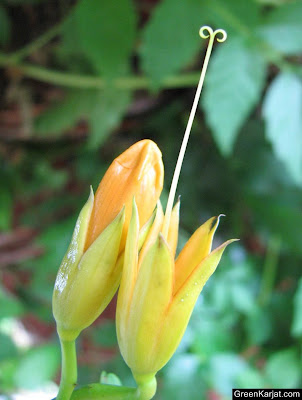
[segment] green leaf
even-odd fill
[[[45,253],[34,263],[35,271],[30,286],[31,293],[40,298],[49,302],[50,304],[52,296],[54,279],[63,257],[66,252],[70,242],[75,222],[75,217],[72,217],[52,225],[44,232],[40,236],[37,242],[45,248]],[[43,268],[39,267],[43,264]]]
[[[216,27],[225,29],[230,37],[238,35],[243,36],[250,35],[259,23],[261,11],[259,3],[254,0],[246,0],[242,1],[234,0],[211,0],[208,4],[210,22]]]
[[[128,63],[134,42],[135,37],[135,33],[136,18],[134,8],[131,0],[120,0],[117,6],[116,2],[109,0],[82,0],[77,5],[75,9],[75,15],[79,37],[79,44],[84,52],[91,61],[97,72],[111,78],[123,72]]]
[[[58,46],[54,47],[54,54],[55,62],[59,65],[64,69],[70,72],[81,75],[85,74],[90,75],[95,72],[93,67],[90,61],[87,56],[83,52],[81,47],[79,46],[80,36],[77,26],[75,15],[72,11],[66,18],[62,24],[60,35],[61,40]]]
[[[59,346],[55,345],[46,345],[29,351],[20,362],[16,371],[14,379],[17,387],[28,389],[37,388],[48,381],[52,380],[59,367],[60,361],[60,353]]]
[[[252,311],[254,304],[255,300],[251,291],[245,285],[240,282],[238,283],[234,282],[234,284],[230,287],[232,299],[233,300],[234,308],[245,314],[246,314]]]
[[[38,187],[41,188],[45,186],[48,188],[57,189],[61,188],[66,183],[68,176],[66,171],[62,169],[56,169],[51,166],[49,162],[44,159],[43,158],[40,162],[36,162],[35,167],[35,177],[37,180]]]
[[[73,53],[79,53],[82,51],[79,47],[80,35],[77,28],[77,23],[76,16],[75,12],[71,12],[66,18],[63,23],[61,32],[62,40],[60,47],[63,47],[65,51]]]
[[[6,0],[6,2],[12,5],[19,5],[32,4],[32,5],[44,2],[47,0]]]
[[[13,202],[11,193],[8,186],[7,187],[8,182],[4,180],[4,182],[2,182],[0,193],[0,230],[9,230],[9,229],[11,225],[12,212]]]
[[[238,376],[239,376],[247,369],[247,365],[243,358],[235,354],[231,353],[219,353],[211,358],[210,365],[210,379],[214,388],[221,394],[228,395],[231,393],[231,389],[234,387]]]
[[[202,313],[198,312],[196,319],[198,318],[200,320],[195,325],[195,329],[193,330],[194,338],[192,345],[190,347],[193,353],[200,356],[202,360],[208,359],[217,353],[227,351],[235,345],[236,339],[233,335],[225,335],[225,329],[229,329],[219,318],[219,321],[212,316],[213,312],[212,310],[206,314],[203,306]],[[193,312],[193,319],[195,316]]]
[[[23,308],[22,304],[18,301],[18,299],[13,296],[0,287],[0,320],[3,318],[18,316],[22,315],[23,311],[24,311]]]
[[[14,357],[15,358],[10,358],[5,360],[1,362],[0,366],[1,372],[1,394],[3,390],[4,393],[10,392],[15,389],[15,385],[14,380],[15,372],[18,366],[18,362],[19,362],[18,358]],[[7,396],[2,400],[10,400]]]
[[[11,34],[11,24],[10,19],[7,13],[5,8],[1,5],[0,6],[0,45],[6,45],[8,42],[10,38]]]
[[[297,290],[294,299],[294,313],[292,325],[291,330],[292,335],[295,337],[301,337],[302,335],[302,278],[300,278]]]
[[[122,119],[123,116],[128,107],[131,100],[131,93],[127,91],[119,91],[112,88],[107,88],[106,90],[98,92],[93,106],[90,113],[90,120],[91,134],[89,138],[89,147],[92,148],[96,147],[106,140],[111,131],[117,127]]]
[[[266,387],[266,383],[263,377],[259,371],[249,366],[237,376],[235,380],[235,387],[238,388],[246,389],[251,388],[264,388]]]
[[[167,76],[176,72],[190,62],[202,43],[198,33],[203,20],[205,20],[204,4],[199,0],[188,0],[184,1],[164,0],[158,4],[152,16],[143,32],[141,52],[143,70],[157,83]]]
[[[96,330],[92,331],[93,339],[94,342],[102,347],[108,348],[116,346],[117,342],[115,325],[113,321],[108,321],[104,323]],[[105,382],[100,382],[103,383]]]
[[[300,372],[300,364],[298,356],[296,350],[293,348],[280,351],[272,354],[269,358],[266,364],[265,369],[266,376],[270,383],[274,388],[294,388],[298,387],[300,380],[301,375]]]
[[[200,367],[200,358],[194,354],[187,354],[177,353],[164,369],[165,378],[162,383],[163,387],[161,391],[162,399],[177,400],[181,400],[185,399],[196,400],[206,397],[204,393],[204,383],[199,369]]]
[[[78,120],[88,114],[95,101],[96,93],[94,90],[71,90],[62,101],[56,103],[42,114],[36,118],[34,130],[37,135],[57,136],[68,129],[75,125]]]
[[[287,169],[290,173],[295,183],[302,186],[302,82],[294,75],[287,73],[281,73],[273,82],[270,86],[265,96],[263,108],[263,114],[266,124],[266,134],[267,138],[271,143],[274,151],[278,158],[283,161]]]
[[[301,253],[302,230],[301,232],[302,220],[301,207],[300,202],[295,203],[287,197],[278,192],[278,195],[260,195],[250,194],[246,196],[247,203],[252,209],[254,217],[261,228],[256,227],[265,231],[265,233],[269,235],[274,234],[282,240],[282,246],[290,248],[299,254]]]
[[[118,376],[112,373],[107,373],[106,371],[102,371],[100,378],[100,382],[101,384],[105,384],[117,386],[122,386],[121,380],[120,380]]]
[[[256,345],[261,344],[267,341],[271,337],[272,333],[272,325],[271,316],[267,310],[260,307],[255,304],[253,309],[247,316],[245,321],[245,325],[247,332],[249,343],[252,345]]]
[[[301,0],[297,0],[288,4],[278,7],[268,14],[266,19],[264,25],[259,28],[258,31],[263,39],[267,42],[274,48],[284,54],[289,55],[296,54],[302,51],[302,4]]]
[[[262,57],[257,53],[256,49],[248,47],[241,38],[229,38],[226,43],[220,44],[210,61],[208,73],[205,80],[205,88],[202,103],[204,109],[205,109],[207,121],[213,131],[214,138],[221,152],[225,155],[230,155],[236,138],[244,122],[253,108],[259,100],[265,81],[265,76],[266,66]]]
[[[7,335],[2,333],[0,333],[0,362],[1,362],[6,359],[11,358],[17,355],[17,349],[14,343],[11,338]]]

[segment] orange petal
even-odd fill
[[[208,255],[211,250],[212,242],[214,234],[219,223],[219,217],[213,217],[207,221],[197,229],[188,241],[180,253],[176,261],[175,266],[175,284],[174,293],[178,291],[183,284],[196,266]]]
[[[122,236],[120,251],[124,248],[126,240],[127,231],[131,217],[132,203],[133,196],[135,197],[139,214],[140,226],[144,225],[151,215],[159,198],[163,184],[163,168],[161,152],[154,142],[146,139],[136,143],[115,159],[108,169],[98,187],[95,197],[95,201],[86,241],[85,249],[87,249],[90,245],[104,229],[116,216],[125,204],[125,223]]]

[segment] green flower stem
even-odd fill
[[[21,63],[22,59],[36,51],[48,43],[52,39],[59,34],[64,23],[64,19],[63,21],[54,26],[36,39],[22,48],[10,54],[0,54],[0,67],[14,68],[27,77],[40,81],[61,86],[86,89],[93,88],[104,88],[106,84],[105,80],[94,76],[81,75],[58,71],[51,70],[38,66],[27,63]],[[145,77],[133,76],[117,79],[113,85],[120,89],[136,90],[151,87],[151,81]],[[164,79],[163,87],[170,88],[175,88],[195,86],[198,81],[199,74],[194,72]]]
[[[70,400],[133,400],[137,399],[136,394],[138,389],[128,387],[116,386],[104,384],[95,383],[93,384],[89,384],[75,390],[72,394]],[[57,398],[52,400],[58,400],[58,396]]]
[[[64,23],[64,20],[56,25],[36,39],[22,48],[10,54],[0,53],[0,67],[16,69],[25,76],[36,80],[56,85],[67,87],[88,89],[91,88],[104,88],[106,82],[99,77],[75,74],[52,70],[31,64],[21,62],[22,59],[41,48],[57,35],[59,34]],[[270,62],[278,66],[282,70],[290,71],[302,77],[302,70],[300,66],[294,65],[283,58],[283,55],[278,52],[267,43],[257,37],[257,45],[263,56]],[[239,19],[228,11],[219,0],[216,0],[214,8],[219,15],[245,37],[250,38],[254,38],[254,32],[251,32],[249,27],[245,26]],[[199,77],[199,73],[194,72],[166,78],[161,85],[162,88],[176,88],[196,86]],[[133,90],[151,88],[153,83],[146,77],[134,76],[129,77],[120,78],[115,80],[113,85],[119,89]]]
[[[132,388],[102,384],[91,384],[74,391],[71,397],[71,400],[134,400],[136,397],[136,388]]]
[[[103,79],[96,76],[92,76],[76,74],[51,70],[46,68],[26,63],[21,63],[12,56],[0,53],[0,67],[4,67],[14,69],[18,71],[25,76],[36,80],[56,85],[67,87],[83,89],[103,89],[106,85],[106,81]],[[130,76],[116,79],[113,83],[114,86],[119,89],[132,90],[145,89],[152,86],[152,81],[145,77],[141,76]],[[199,73],[194,72],[166,78],[162,83],[162,87],[169,88],[178,88],[195,86],[198,81]]]
[[[278,263],[279,259],[281,244],[281,239],[278,237],[274,237],[270,239],[268,244],[266,257],[265,259],[263,272],[262,279],[258,301],[260,305],[266,305],[270,298],[273,290]]]
[[[59,392],[56,399],[59,400],[69,400],[76,385],[77,379],[77,364],[76,353],[75,340],[69,341],[61,340],[62,363],[61,378]]]
[[[10,55],[10,58],[15,60],[16,62],[19,61],[29,55],[33,53],[45,45],[56,36],[60,33],[63,24],[62,22],[55,25],[30,43],[19,50],[16,51]]]
[[[150,377],[141,377],[137,378],[138,388],[133,388],[120,386],[116,386],[104,384],[91,384],[75,390],[72,394],[70,400],[150,400],[155,396],[157,385],[155,376]],[[53,400],[59,400],[59,396],[57,398]]]
[[[17,70],[22,75],[33,79],[39,81],[64,87],[83,89],[103,89],[106,85],[106,81],[99,77],[52,70],[28,63],[19,62],[15,55],[9,55],[0,53],[0,67]],[[168,77],[161,82],[161,88],[171,89],[178,88],[195,87],[199,78],[199,72],[191,72],[189,73],[184,73],[174,76]],[[152,88],[152,81],[146,77],[142,76],[130,76],[128,77],[121,77],[113,81],[113,86],[118,89],[129,90],[135,90]],[[275,63],[280,69],[289,71],[302,77],[302,67],[294,65],[284,60],[278,62],[278,65],[275,58]],[[264,49],[268,49],[266,45]]]
[[[134,375],[134,377],[136,381],[138,386],[136,395],[136,399],[139,400],[149,400],[153,398],[156,392],[157,387],[157,383],[156,379],[154,375],[150,376],[146,376]]]

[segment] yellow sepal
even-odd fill
[[[143,226],[140,230],[139,234],[138,245],[139,250],[141,249],[150,231],[156,216],[156,210],[155,210],[152,215],[149,219]]]
[[[236,240],[229,240],[210,253],[197,267],[187,279],[185,283],[173,297],[173,299],[167,312],[161,328],[160,339],[157,348],[153,350],[158,356],[158,369],[162,368],[172,356],[180,342],[181,339],[185,331],[197,299],[203,287],[215,270],[226,247]]]
[[[64,312],[64,298],[70,287],[77,272],[77,267],[81,258],[83,255],[87,232],[94,202],[94,196],[92,188],[90,186],[90,194],[78,217],[69,247],[62,261],[56,277],[52,301],[53,305],[53,313],[56,320],[62,320]]]
[[[167,308],[171,300],[173,283],[173,260],[168,246],[161,233],[159,234],[154,244],[149,248],[144,257],[139,270],[131,301],[131,307],[129,315],[128,329],[127,356],[126,361],[134,373],[144,374],[148,374],[158,371],[157,364],[158,355],[154,351],[158,337],[158,333],[164,317]]]
[[[154,243],[157,239],[158,235],[161,230],[163,222],[164,216],[162,206],[160,201],[158,201],[155,216],[154,221],[149,231],[142,248],[140,253],[138,269],[140,268],[140,263],[144,258],[149,249]]]
[[[134,199],[133,198],[132,210],[132,214],[128,230],[124,255],[124,264],[121,282],[118,295],[116,315],[117,327],[117,335],[122,352],[124,352],[127,346],[124,342],[124,338],[127,337],[128,324],[128,319],[132,294],[137,274],[138,254],[139,221],[137,207]]]
[[[179,221],[180,200],[178,200],[172,211],[170,221],[167,240],[168,243],[172,254],[174,258],[175,256],[178,241]]]
[[[68,278],[65,286],[56,285],[53,297],[53,311],[57,324],[57,330],[62,340],[74,340],[82,330],[91,324],[100,314],[108,304],[116,291],[121,277],[121,268],[118,268],[117,260],[124,220],[124,208],[118,215],[105,229],[85,252],[77,264],[73,269],[72,273],[68,273]]]
[[[72,280],[72,276],[83,254],[87,231],[88,230],[89,222],[93,207],[94,200],[94,196],[92,188],[90,188],[90,193],[89,197],[87,201],[83,207],[78,217],[74,230],[70,244],[66,253],[62,261],[56,278],[54,290],[54,294],[53,301],[55,301],[57,293],[59,293],[63,291],[68,282]]]

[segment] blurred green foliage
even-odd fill
[[[180,247],[205,218],[224,212],[228,217],[221,222],[217,243],[229,237],[239,237],[241,242],[232,246],[202,293],[183,341],[172,360],[159,374],[158,400],[198,399],[229,396],[233,387],[257,387],[288,388],[302,386],[302,276],[302,2],[298,0],[185,0],[177,2],[170,0],[118,1],[118,7],[110,0],[51,1],[33,0],[0,0],[0,65],[7,72],[1,77],[0,118],[0,268],[1,280],[0,303],[0,392],[9,394],[20,388],[32,388],[57,377],[59,367],[59,353],[51,311],[52,288],[57,270],[68,244],[76,217],[88,194],[90,183],[95,188],[112,159],[134,141],[147,137],[156,141],[162,150],[166,171],[166,192],[169,185],[193,97],[206,44],[198,35],[199,26],[207,25],[228,30],[228,41],[215,46],[184,164],[178,191],[182,195]],[[79,383],[98,381],[103,368],[110,373],[101,375],[104,382],[118,382],[117,374],[124,384],[133,384],[127,368],[118,353],[113,321],[114,311],[109,309],[97,326],[87,329],[78,342],[80,365]],[[16,338],[16,321],[20,321],[32,340],[24,347]]]

